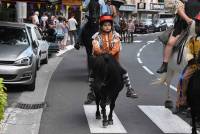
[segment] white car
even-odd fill
[[[25,23],[28,29],[29,33],[31,36],[32,40],[36,41],[37,45],[38,43],[38,47],[37,54],[38,58],[37,63],[38,61],[37,65],[37,69],[39,69],[42,61],[43,63],[47,64],[48,62],[48,51],[49,45],[47,41],[45,39],[44,41],[37,26],[33,24],[31,24]]]

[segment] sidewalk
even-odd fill
[[[3,121],[1,121],[0,126],[0,134],[38,134],[39,132],[41,118],[44,108],[46,108],[45,98],[50,80],[54,72],[59,64],[62,60],[63,58],[61,55],[70,50],[74,48],[73,45],[68,45],[64,50],[60,50],[56,55],[56,57],[53,57],[49,59],[49,63],[47,65],[43,65],[37,73],[36,82],[36,87],[34,91],[35,92],[30,92],[26,91],[22,92],[19,98],[15,104],[11,107],[6,108],[5,112],[5,116]]]

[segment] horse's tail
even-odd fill
[[[162,74],[159,76],[161,77],[154,80],[153,81],[151,84],[154,85],[168,83],[166,84],[170,84],[171,81],[174,75],[174,71],[173,71],[169,69],[168,69],[167,73]]]
[[[162,84],[166,82],[167,78],[167,74],[165,73],[161,75],[160,78],[158,78],[152,81],[154,82],[150,83],[153,85]]]

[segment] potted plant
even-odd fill
[[[2,121],[4,117],[4,113],[5,107],[7,103],[7,93],[5,92],[6,88],[3,83],[3,79],[1,77],[0,80],[0,121]]]

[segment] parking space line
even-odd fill
[[[109,127],[103,128],[102,124],[102,120],[97,120],[95,116],[96,114],[96,105],[84,105],[84,108],[87,119],[89,126],[91,134],[92,133],[118,133],[122,134],[123,133],[127,133],[127,132],[118,118],[114,112],[113,113],[113,118],[114,124],[112,125],[107,126]],[[108,115],[109,110],[109,106],[106,107],[107,115]]]

